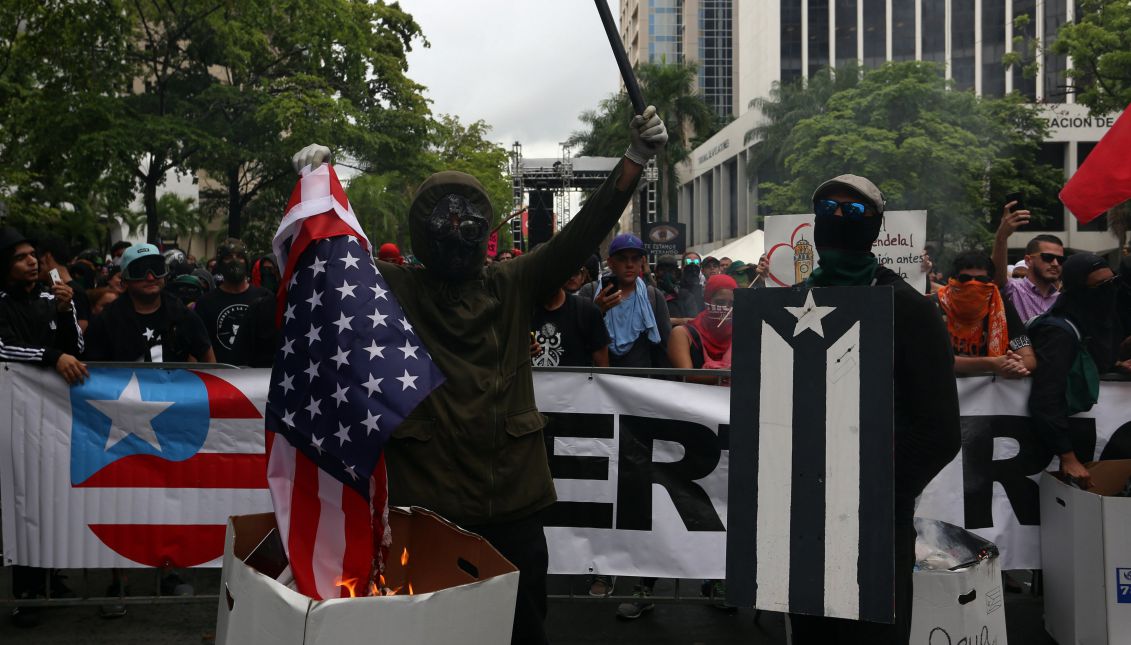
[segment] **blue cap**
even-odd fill
[[[615,237],[609,245],[608,253],[609,257],[619,252],[626,250],[636,250],[645,253],[645,248],[640,238],[631,233],[624,233]]]
[[[121,271],[125,274],[128,266],[131,262],[141,257],[152,255],[162,256],[160,252],[156,246],[151,244],[136,244],[127,248],[123,254],[120,263]]]

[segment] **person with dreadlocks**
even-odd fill
[[[1083,464],[1093,459],[1093,455],[1078,450],[1085,442],[1073,442],[1068,416],[1090,409],[1098,399],[1100,374],[1118,368],[1127,369],[1127,363],[1117,364],[1120,339],[1116,313],[1117,286],[1114,272],[1102,258],[1092,253],[1077,253],[1066,260],[1061,273],[1063,287],[1060,295],[1048,313],[1031,320],[1027,325],[1039,363],[1034,373],[1028,408],[1034,430],[1050,453],[1059,457],[1061,474],[1075,478],[1086,489],[1090,483],[1090,474]]]
[[[984,252],[970,251],[958,255],[954,260],[952,277],[933,295],[945,320],[955,356],[954,373],[992,373],[1005,378],[1027,377],[1036,366],[1036,358],[1022,321],[1011,303],[1003,298],[993,279],[995,272],[994,263]]]

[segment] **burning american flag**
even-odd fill
[[[279,528],[299,592],[318,599],[350,596],[341,580],[358,580],[357,589],[370,589],[388,545],[387,484],[382,449],[390,434],[409,412],[444,380],[370,257],[369,245],[333,169],[324,163],[315,170],[304,169],[274,240],[274,249],[285,274],[279,317],[283,339],[273,367],[265,419],[268,436],[268,480]]]

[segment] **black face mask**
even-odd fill
[[[882,216],[865,217],[855,222],[845,217],[829,216],[827,217],[817,217],[814,222],[814,244],[819,252],[828,249],[861,253],[870,253],[873,243],[878,236],[882,223]]]
[[[233,257],[226,259],[218,265],[219,272],[225,282],[236,284],[241,283],[247,278],[247,266],[244,260]]]
[[[451,194],[439,200],[426,220],[426,240],[429,251],[428,269],[434,272],[447,281],[461,281],[473,278],[481,271],[485,255],[489,223],[476,206],[463,196]]]
[[[699,285],[701,270],[700,265],[696,264],[690,264],[684,266],[681,272],[680,282],[681,286],[689,287]]]

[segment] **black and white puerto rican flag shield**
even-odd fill
[[[798,287],[777,289],[743,289],[736,292],[732,361],[731,436],[727,550],[727,599],[735,605],[775,611],[891,623],[893,615],[893,293],[891,287],[844,287],[809,289]]]

